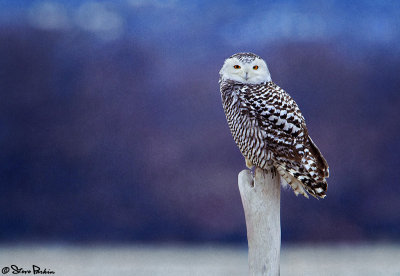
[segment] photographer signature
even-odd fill
[[[55,274],[55,272],[50,269],[46,268],[42,269],[42,268],[36,265],[32,265],[32,269],[27,269],[20,267],[19,267],[16,265],[11,265],[10,267],[6,266],[2,268],[1,272],[3,273],[1,274],[9,274],[7,273],[14,274]]]

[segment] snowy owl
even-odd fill
[[[265,169],[274,168],[279,174],[284,184],[289,184],[296,195],[301,194],[308,198],[307,192],[318,199],[326,197],[327,184],[326,179],[329,175],[329,169],[326,161],[308,133],[304,118],[294,100],[281,88],[272,82],[266,62],[257,55],[250,53],[238,53],[226,59],[219,73],[220,92],[227,121],[234,139],[245,159],[247,167],[251,168],[253,165]]]

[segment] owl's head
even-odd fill
[[[237,53],[226,59],[223,66],[220,71],[220,78],[223,80],[230,80],[235,81],[246,84],[258,84],[271,81],[271,77],[266,63],[262,58],[252,53]]]

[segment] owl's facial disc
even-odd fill
[[[258,84],[271,81],[271,77],[267,66],[264,60],[257,58],[250,60],[240,60],[236,57],[231,57],[226,59],[224,65],[220,71],[220,75],[222,79],[236,81],[241,83],[250,84]]]

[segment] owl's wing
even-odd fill
[[[324,178],[328,178],[329,176],[329,167],[327,162],[318,148],[311,138],[312,137],[308,136],[309,145],[308,147],[310,152],[316,159],[316,165],[318,172],[319,170],[319,175],[323,176]]]
[[[299,162],[304,154],[304,150],[303,146],[308,138],[308,134],[304,118],[294,100],[282,89],[274,83],[270,82],[266,84],[246,86],[242,89],[240,108],[242,114],[254,119],[263,135],[262,136],[267,142],[268,147],[274,152],[279,151],[277,156],[284,157],[291,160]]]

